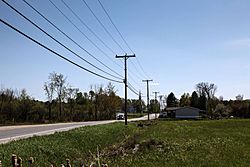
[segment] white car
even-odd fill
[[[125,116],[124,118],[124,113],[117,113],[116,115],[116,119],[119,120],[124,120]]]

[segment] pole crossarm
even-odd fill
[[[131,57],[135,57],[135,54],[131,55],[126,54],[122,56],[115,55],[117,56],[114,58],[124,58],[124,65],[125,63],[124,67],[125,75],[124,81],[125,87],[125,108],[124,106],[125,110],[124,108],[125,112],[125,125],[127,125],[127,86],[128,88],[127,79],[127,59]]]
[[[131,55],[124,54],[126,55],[122,56],[116,55],[116,58],[125,58],[126,59],[130,57],[136,57],[135,54]]]

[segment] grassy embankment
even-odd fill
[[[118,123],[102,126],[87,127],[74,130],[67,132],[57,133],[51,136],[37,137],[19,141],[0,146],[0,158],[3,162],[3,166],[10,166],[10,159],[12,152],[26,160],[32,155],[35,159],[35,166],[47,166],[51,163],[58,165],[64,163],[66,158],[70,158],[72,162],[73,166],[80,166],[80,164],[93,161],[93,154],[100,153],[100,160],[109,164],[109,166],[201,166],[249,166],[250,162],[250,120],[219,120],[217,121],[166,121],[144,122],[139,127],[137,123],[131,123],[126,128],[122,123]]]

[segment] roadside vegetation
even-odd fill
[[[110,166],[136,166],[140,167],[149,166],[233,166],[249,166],[250,162],[250,119],[234,119],[199,121],[168,121],[163,119],[156,121],[146,121],[130,123],[128,126],[124,126],[123,123],[116,123],[108,125],[81,128],[67,132],[57,133],[53,135],[40,137],[36,137],[13,142],[0,146],[0,158],[3,162],[3,166],[10,166],[11,160],[11,156],[13,153],[21,157],[26,162],[31,155],[35,160],[35,166],[47,166],[51,164],[58,166],[63,163],[65,164],[67,157],[71,160],[73,166],[79,166],[82,164],[88,165],[92,162],[99,163],[106,163]],[[27,163],[23,165],[27,166]]]
[[[89,91],[82,91],[68,84],[66,76],[54,72],[49,75],[43,87],[47,100],[46,102],[36,100],[28,94],[25,88],[19,91],[8,88],[0,88],[0,125],[21,124],[46,123],[80,121],[101,120],[106,120],[115,119],[116,113],[124,111],[124,106],[125,100],[117,95],[117,91],[115,87],[112,83],[108,83],[106,86],[100,85],[91,85]],[[217,90],[217,86],[213,83],[201,82],[196,85],[196,91],[193,91],[191,95],[188,92],[183,94],[180,99],[176,98],[172,91],[168,96],[161,95],[158,99],[151,99],[148,110],[153,113],[158,113],[167,109],[163,102],[166,102],[167,107],[180,107],[189,106],[198,108],[206,113],[202,116],[204,117],[212,119],[217,119],[233,117],[236,118],[250,118],[250,100],[243,100],[243,95],[237,95],[235,100],[223,100],[222,95],[218,98],[214,95]],[[129,118],[132,118],[143,115],[143,111],[146,111],[146,107],[144,102],[139,95],[138,99],[127,99]]]
[[[136,130],[133,125],[126,126],[122,123],[115,123],[101,126],[97,126],[85,127],[65,132],[56,133],[53,135],[38,137],[34,137],[18,141],[14,141],[0,146],[0,160],[2,160],[3,166],[11,166],[11,155],[15,154],[23,159],[23,165],[28,167],[28,161],[29,157],[33,157],[35,162],[35,166],[46,167],[51,165],[58,166],[66,161],[67,158],[69,158],[74,166],[79,166],[82,164],[86,164],[89,162],[93,161],[93,157],[97,152],[97,150],[102,150],[108,146],[113,145],[113,143],[118,143],[124,139],[127,135],[135,133],[132,131]]]
[[[0,126],[3,125],[17,124],[44,123],[62,122],[77,121],[104,120],[115,119],[116,113],[123,111],[124,101],[125,100],[117,96],[117,91],[115,87],[112,83],[108,83],[106,86],[100,85],[91,85],[90,90],[86,92],[82,92],[77,88],[75,88],[67,83],[66,77],[61,74],[53,73],[49,74],[48,80],[44,84],[44,92],[47,98],[46,102],[39,101],[30,96],[25,89],[20,90],[15,90],[8,88],[0,88]],[[139,102],[139,100],[128,100],[128,107],[135,109],[140,113],[145,106],[143,102]]]

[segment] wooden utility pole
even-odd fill
[[[157,94],[161,92],[153,92],[155,95],[155,102],[157,99]]]
[[[135,53],[134,55],[129,55],[125,54],[124,56],[120,56],[116,55],[116,58],[124,58],[125,68],[124,67],[125,75],[124,83],[125,85],[125,125],[127,125],[127,59],[130,57],[135,57]]]
[[[142,114],[143,113],[142,104],[141,95],[141,91],[139,91],[139,102],[141,113]]]
[[[161,92],[153,92],[155,95],[155,105],[157,102],[157,94]],[[156,115],[156,110],[155,113],[155,120],[157,116]],[[157,106],[157,108],[158,108],[158,107]]]
[[[148,82],[152,81],[154,80],[142,80],[142,82],[147,82],[147,103],[148,117],[148,121],[149,119],[149,87]]]

